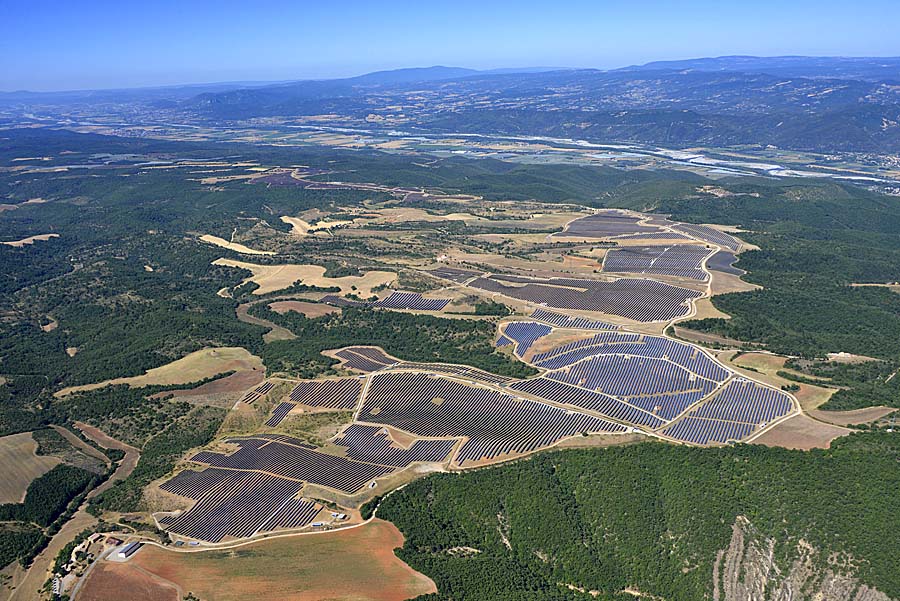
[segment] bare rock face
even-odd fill
[[[796,557],[787,569],[777,566],[775,559],[775,541],[761,536],[747,519],[739,517],[733,526],[733,532],[729,547],[718,552],[713,572],[713,601],[892,601],[884,593],[860,584],[856,578],[821,566],[822,561],[816,561],[819,551],[803,541],[798,542]]]

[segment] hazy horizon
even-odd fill
[[[223,5],[204,1],[181,4],[165,0],[149,6],[104,1],[74,4],[55,1],[34,5],[8,3],[0,8],[4,34],[0,39],[0,53],[7,59],[0,74],[0,90],[38,92],[136,88],[228,82],[261,82],[340,78],[382,70],[435,65],[460,66],[479,70],[536,66],[609,69],[654,61],[734,55],[884,57],[900,55],[900,40],[893,31],[893,24],[900,21],[900,5],[886,0],[863,0],[850,7],[839,1],[778,3],[773,0],[761,0],[750,5],[727,6],[708,0],[680,4],[651,0],[638,10],[620,3],[598,3],[579,0],[559,3],[550,15],[534,1],[481,3],[463,0],[450,7],[395,1],[372,5],[354,0],[321,6],[272,1],[246,5]]]

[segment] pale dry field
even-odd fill
[[[152,385],[174,385],[187,384],[208,378],[224,372],[258,369],[263,369],[261,360],[241,347],[204,348],[170,363],[150,370],[139,376],[117,378],[91,384],[69,387],[56,392],[54,396],[61,397],[76,392],[96,389],[111,385],[126,384],[134,388]]]
[[[3,478],[0,484],[0,503],[19,503],[23,501],[28,485],[35,479],[46,473],[61,462],[58,458],[50,456],[38,456],[34,454],[38,444],[32,438],[31,431],[7,436],[0,437],[0,463],[3,467]]]
[[[54,238],[58,238],[60,234],[51,233],[49,234],[44,234],[32,236],[15,241],[0,242],[2,244],[13,247],[20,248],[27,245],[31,245],[38,241],[45,241]]]
[[[253,274],[241,283],[252,281],[260,286],[252,294],[261,295],[287,288],[296,283],[322,287],[339,287],[342,293],[353,292],[365,298],[371,296],[373,288],[392,284],[397,278],[397,273],[382,271],[371,271],[362,276],[347,276],[335,278],[325,277],[326,269],[322,266],[289,264],[281,265],[261,265],[221,258],[212,263],[216,265],[246,269]]]
[[[207,243],[243,254],[250,255],[264,255],[271,256],[276,254],[275,252],[252,249],[242,244],[231,242],[216,236],[206,234],[201,236],[200,235],[200,240]]]

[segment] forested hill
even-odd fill
[[[868,589],[865,584],[892,598],[900,597],[900,539],[890,534],[900,531],[900,447],[896,436],[884,433],[853,435],[826,451],[801,452],[752,446],[715,449],[695,449],[651,443],[608,449],[546,453],[512,465],[462,474],[439,474],[411,484],[384,499],[376,515],[394,522],[407,537],[399,556],[435,581],[440,592],[436,599],[549,600],[580,598],[572,588],[598,592],[596,599],[634,599],[620,592],[628,588],[645,593],[649,598],[682,601],[712,600],[716,586],[723,601],[744,601],[753,589],[770,599],[811,599],[824,590],[844,598],[875,600],[889,598]],[[772,551],[775,566],[753,559]]]

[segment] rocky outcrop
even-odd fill
[[[796,546],[796,553],[786,569],[775,561],[776,540],[761,536],[751,523],[740,516],[733,526],[732,538],[728,547],[718,553],[713,572],[713,601],[892,601],[885,594],[860,583],[856,578],[823,566],[818,550],[801,540]]]

